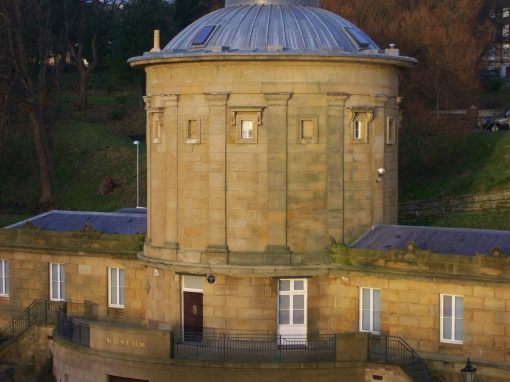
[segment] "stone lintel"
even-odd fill
[[[338,92],[339,93],[333,92],[329,92],[324,94],[328,97],[328,105],[330,108],[334,108],[339,107],[339,108],[344,107],[346,102],[349,98],[351,94]]]
[[[292,96],[292,93],[283,92],[281,93],[264,93],[265,98],[268,103],[268,105],[277,106],[286,106],[288,102]]]
[[[169,107],[176,107],[178,103],[179,99],[179,95],[177,94],[162,94],[160,97],[161,103],[164,107],[168,108]]]
[[[204,95],[207,101],[212,105],[222,106],[226,103],[230,94],[231,93],[204,93]]]
[[[390,98],[384,95],[375,95],[373,98],[374,103],[375,107],[380,108],[384,108],[387,101]]]

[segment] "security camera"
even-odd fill
[[[380,176],[384,175],[386,171],[384,168],[379,168],[377,171]]]

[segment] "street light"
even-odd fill
[[[139,205],[139,148],[140,142],[139,140],[135,140],[132,144],[136,145],[136,151],[137,155],[136,160],[136,171],[137,175],[136,186],[136,206],[138,209]]]
[[[468,358],[467,361],[466,366],[462,369],[460,370],[463,378],[464,382],[474,382],[477,369],[478,368],[473,367],[471,363],[470,358]]]

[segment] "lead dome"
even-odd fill
[[[319,7],[319,0],[227,0],[224,8],[215,11],[197,20],[178,34],[159,52],[147,52],[143,56],[132,58],[130,62],[151,59],[194,56],[243,55],[298,55],[333,56],[388,57],[369,36],[349,21],[333,13]],[[413,61],[405,57],[391,56],[391,60]]]

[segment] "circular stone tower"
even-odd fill
[[[320,8],[318,0],[226,0],[226,6],[201,18],[182,31],[162,49],[155,47],[152,51],[128,60],[133,67],[144,67],[147,77],[147,123],[148,231],[144,259],[171,267],[181,264],[203,270],[215,266],[229,267],[313,264],[324,263],[324,252],[332,237],[338,243],[349,243],[375,223],[397,223],[397,151],[399,116],[398,73],[401,68],[412,66],[415,59],[400,56],[396,48],[381,50],[372,39],[356,26],[339,16]]]

